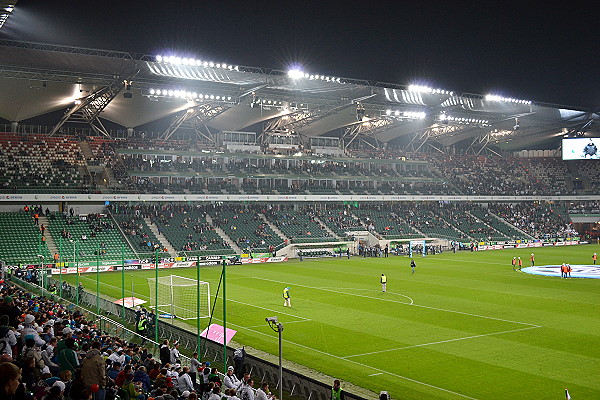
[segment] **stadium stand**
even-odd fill
[[[401,203],[396,206],[396,213],[403,216],[410,226],[421,232],[427,237],[437,237],[452,240],[470,240],[469,236],[452,225],[447,219],[445,210],[441,207],[439,203],[425,203],[421,204],[417,207],[408,203]]]
[[[446,154],[428,158],[432,164],[460,190],[462,194],[473,195],[530,195],[553,194],[569,194],[573,191],[568,189],[564,165],[558,159],[534,158],[503,157],[464,155],[450,156]]]
[[[493,228],[502,235],[496,238],[496,236],[492,236],[492,240],[513,240],[524,239],[528,238],[524,234],[516,229],[505,221],[489,212],[485,208],[475,207],[469,212],[475,217],[478,218],[487,225]]]
[[[52,258],[47,246],[45,239],[42,235],[40,230],[40,226],[35,224],[32,214],[28,212],[10,212],[6,213],[0,213],[0,256],[3,261],[19,264],[31,260],[39,260],[37,255],[43,255],[45,261],[51,262]]]
[[[352,214],[352,210],[344,207],[338,207],[336,208],[329,208],[326,210],[315,210],[315,214],[319,219],[322,222],[337,235],[341,238],[346,239],[347,237],[346,231],[362,230],[365,228],[360,224],[360,220]]]
[[[90,184],[88,175],[81,172],[85,170],[85,163],[79,149],[78,143],[74,138],[66,137],[52,137],[44,135],[21,135],[4,133],[0,135],[0,190],[4,193],[53,193],[57,192],[68,193],[88,193]]]
[[[153,252],[158,249],[162,252],[168,253],[167,249],[164,249],[161,243],[143,219],[133,210],[133,214],[127,211],[132,211],[126,206],[124,207],[119,207],[118,211],[112,214],[114,219],[120,227],[123,233],[130,238],[130,242],[134,249],[138,252],[144,253]]]
[[[166,204],[161,207],[154,210],[151,215],[151,221],[158,226],[159,230],[169,241],[174,246],[176,251],[180,251],[190,255],[231,254],[235,253],[226,241],[215,231],[214,226],[207,221],[207,206],[199,205]]]
[[[337,239],[329,235],[315,220],[315,213],[312,209],[308,208],[304,210],[294,210],[293,206],[285,205],[280,205],[277,207],[273,207],[266,210],[265,214],[269,220],[275,224],[292,243],[303,243],[324,242],[337,241]]]
[[[513,225],[537,239],[569,237],[577,234],[568,219],[568,214],[567,209],[557,204],[545,203],[516,203],[514,204],[490,204],[490,209],[495,213]]]
[[[353,209],[352,213],[358,217],[370,231],[375,231],[379,233],[382,238],[390,239],[405,238],[413,238],[422,236],[401,217],[401,216],[387,206],[375,204],[373,205],[367,205],[358,209]]]
[[[97,256],[102,256],[111,255],[120,257],[124,250],[126,258],[133,258],[135,254],[110,217],[104,214],[92,214],[70,215],[65,211],[64,213],[56,212],[52,212],[48,218],[49,222],[49,229],[57,245],[62,238],[64,256],[71,260],[76,256],[78,261],[92,261],[97,259]],[[74,248],[69,249],[72,243]]]
[[[252,207],[248,208],[237,205],[229,205],[225,204],[217,207],[210,211],[214,225],[219,227],[243,250],[247,249],[256,252],[263,252],[272,251],[282,243],[284,239],[280,237],[273,231],[265,220],[263,220],[259,214],[263,211],[258,207]]]
[[[306,159],[290,156],[284,159],[266,150],[261,154],[239,152],[229,153],[226,148],[199,142],[188,144],[183,140],[142,140],[138,138],[116,139],[95,136],[85,137],[62,135],[27,135],[4,133],[0,135],[0,170],[4,172],[4,178],[0,179],[0,190],[4,193],[85,193],[99,190],[86,167],[100,166],[106,168],[111,179],[107,189],[116,192],[161,193],[254,194],[318,194],[459,195],[541,195],[596,194],[600,185],[598,169],[594,163],[575,161],[568,164],[557,158],[548,157],[526,158],[507,155],[495,156],[459,154],[454,155],[415,153],[387,150],[352,149],[347,151],[351,158],[331,159],[311,156],[308,150],[305,155]],[[92,155],[83,156],[81,149],[88,145]],[[207,153],[194,153],[200,149]]]

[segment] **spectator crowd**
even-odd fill
[[[0,280],[0,400],[115,400],[198,400],[218,400],[225,399],[238,400],[271,399],[267,383],[263,383],[256,391],[251,376],[240,371],[236,376],[233,366],[229,366],[224,376],[208,362],[201,362],[196,352],[185,365],[177,342],[170,344],[168,340],[163,341],[158,360],[143,346],[109,335],[98,327],[95,320],[88,320],[79,310],[74,310],[47,297],[36,296],[4,280]]]

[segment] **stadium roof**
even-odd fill
[[[598,120],[598,114],[582,109],[527,100],[507,99],[495,94],[474,94],[420,86],[406,86],[363,80],[324,76],[312,71],[285,71],[232,65],[213,60],[201,60],[170,55],[148,55],[5,40],[0,40],[0,119],[21,122],[59,110],[92,114],[127,128],[147,126],[166,117],[173,118],[172,128],[176,129],[189,113],[212,131],[267,131],[273,134],[297,133],[302,136],[344,137],[348,142],[357,137],[369,137],[383,143],[401,144],[415,150],[428,141],[444,148],[457,144],[492,143],[508,150],[537,147],[545,142],[556,142],[565,135],[592,129]],[[51,125],[74,121],[66,116],[63,121],[52,121]]]
[[[10,1],[0,1],[0,29],[2,28],[5,23],[12,13],[16,4],[19,0],[14,0]]]

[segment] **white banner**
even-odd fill
[[[221,194],[217,195],[191,194],[166,195],[161,194],[14,194],[10,195],[0,195],[0,201],[5,202],[31,203],[64,201],[81,202],[150,202],[154,201],[189,202],[244,201],[269,202],[292,202],[303,201],[320,202],[367,201],[372,202],[395,201],[466,201],[488,202],[509,201],[519,202],[524,201],[577,201],[600,200],[600,195],[579,196],[575,195],[559,196],[453,196],[441,195],[427,196],[407,195],[403,196],[395,195],[374,195],[370,196],[364,195],[227,195]]]

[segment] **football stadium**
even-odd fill
[[[181,51],[147,54],[4,39],[0,41],[0,351],[0,394],[41,399],[255,399],[523,399],[599,398],[600,270],[596,263],[600,247],[600,115],[590,109],[508,97],[496,92],[476,94],[418,84],[405,85],[334,76],[298,67],[287,70],[239,65]],[[0,1],[0,28],[15,7]]]

